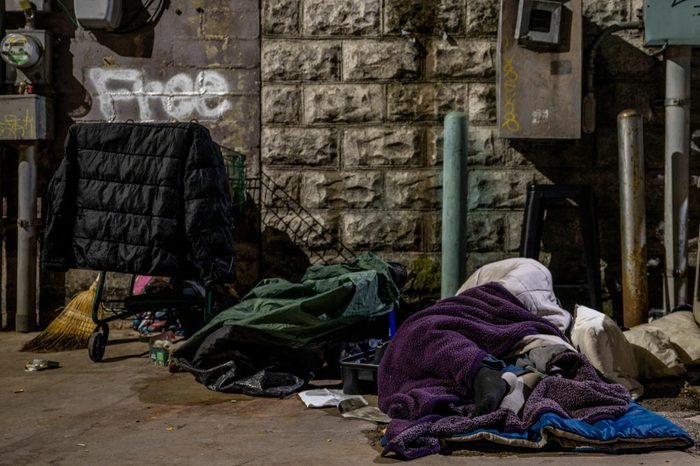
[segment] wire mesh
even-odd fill
[[[304,250],[312,264],[328,264],[342,262],[350,262],[354,259],[355,255],[338,237],[311,212],[306,209],[290,194],[281,186],[265,173],[261,173],[260,178],[247,180],[248,191],[256,196],[261,213],[261,227],[275,229],[287,235],[291,241]]]
[[[235,216],[242,214],[245,209],[246,195],[246,160],[244,155],[234,151],[222,147],[222,154],[224,158],[228,179],[229,191],[231,202],[232,214]]]

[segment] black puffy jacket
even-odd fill
[[[208,129],[192,123],[150,124],[106,123],[102,124],[76,124],[71,127],[65,143],[65,157],[50,183],[42,261],[45,268],[55,270],[77,268],[198,279],[205,283],[232,281],[234,274],[233,238],[226,171],[219,147],[211,140]]]

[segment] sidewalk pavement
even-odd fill
[[[365,421],[342,418],[335,408],[307,410],[296,395],[282,400],[223,394],[209,391],[186,373],[169,373],[167,369],[152,365],[146,356],[147,344],[114,332],[102,363],[95,364],[88,359],[87,350],[44,354],[19,353],[18,349],[34,335],[2,332],[0,339],[0,465],[176,465],[283,465],[346,465],[399,462],[379,455],[380,447],[372,445],[376,426]],[[636,455],[566,454],[455,454],[448,456],[437,455],[410,462],[414,464],[507,465],[557,465],[561,464],[622,466],[663,465],[683,466],[700,464],[700,459],[685,452],[672,451]],[[25,373],[24,364],[35,357],[59,361],[61,368]],[[367,397],[375,404],[377,397]]]

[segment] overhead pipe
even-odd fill
[[[689,188],[690,95],[692,46],[671,46],[666,50],[665,139],[664,216],[665,277],[664,296],[664,311],[669,312],[679,305],[688,303],[688,262],[687,258],[688,246],[688,210]]]
[[[452,112],[445,116],[444,129],[442,197],[442,249],[441,272],[441,297],[446,298],[454,295],[465,280],[466,268],[467,176],[467,148],[468,126],[466,114],[461,112]]]
[[[622,277],[623,325],[628,328],[648,322],[648,284],[646,271],[647,257],[647,248],[645,202],[645,177],[643,139],[643,123],[641,114],[637,110],[629,109],[619,113],[617,118],[618,130],[621,243]]]
[[[20,145],[19,152],[18,177],[17,247],[17,307],[15,323],[15,329],[19,332],[28,332],[34,330],[36,319],[36,278],[37,238],[36,225],[37,203],[37,177],[36,156],[37,148],[36,144]]]

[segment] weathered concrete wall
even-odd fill
[[[468,272],[482,264],[517,254],[527,183],[592,183],[598,198],[602,259],[615,271],[619,258],[616,114],[632,106],[644,112],[647,135],[646,142],[649,177],[649,228],[653,231],[662,216],[662,186],[653,181],[663,167],[663,65],[641,47],[640,33],[621,34],[604,40],[596,64],[596,86],[598,98],[598,131],[577,141],[538,142],[498,140],[495,136],[495,53],[499,0],[262,0],[262,170],[284,181],[298,201],[325,221],[343,242],[355,251],[372,250],[408,264],[420,257],[413,267],[419,272],[436,269],[426,259],[440,259],[440,205],[441,125],[445,113],[455,110],[468,112],[470,123],[468,219]],[[583,271],[576,220],[570,212],[553,213],[548,219],[544,253],[551,253],[551,267],[563,279],[574,278]],[[604,27],[620,22],[637,20],[642,0],[584,0],[584,36],[587,46]],[[650,255],[661,255],[660,241],[652,234]]]
[[[56,111],[56,140],[41,161],[40,192],[44,192],[46,184],[62,157],[62,147],[68,127],[74,122],[97,121],[189,121],[194,119],[209,128],[215,141],[227,148],[246,154],[249,169],[254,175],[259,165],[260,55],[259,1],[255,0],[170,0],[157,22],[126,33],[78,30],[56,4],[53,14],[38,19],[38,26],[51,30],[55,39],[54,80]],[[94,278],[95,272],[74,272],[65,275],[42,273],[41,311],[48,316],[77,290],[85,289]],[[134,9],[143,2],[126,2],[123,28],[134,29],[148,18],[147,13]],[[242,243],[238,253],[246,271],[250,273],[258,254]],[[64,1],[69,11],[73,10],[71,0]],[[146,2],[152,11],[157,2]],[[20,18],[13,16],[8,20],[19,23]]]

